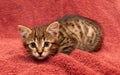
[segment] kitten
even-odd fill
[[[27,27],[22,25],[18,25],[18,27],[20,34],[21,34],[24,46],[25,46],[30,54],[30,55],[39,60],[42,60],[46,58],[51,55],[53,55],[60,52],[63,53],[67,54],[71,53],[72,50],[76,49],[76,48],[84,51],[93,52],[99,50],[101,46],[102,42],[102,32],[100,27],[96,21],[92,20],[91,19],[76,15],[67,15],[69,16],[64,16],[64,17],[53,22],[49,24],[38,27],[30,28]]]

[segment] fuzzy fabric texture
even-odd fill
[[[120,75],[120,24],[120,0],[0,0],[0,75]],[[104,35],[104,39],[102,48],[98,52],[90,53],[82,51],[77,49],[73,51],[70,55],[66,55],[61,53],[55,55],[44,61],[35,61],[29,57],[25,49],[22,44],[21,37],[16,26],[20,24],[25,25],[29,27],[32,27],[46,24],[51,22],[62,16],[66,15],[67,14],[78,14],[95,20],[99,23],[102,28]]]

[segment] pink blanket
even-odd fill
[[[120,75],[120,24],[120,0],[0,0],[0,75]],[[52,57],[51,57],[45,61],[38,62],[31,59],[28,55],[25,49],[22,44],[21,38],[18,32],[17,26],[18,24],[22,24],[28,26],[28,27],[32,27],[49,23],[55,20],[60,17],[64,16],[66,14],[78,14],[95,20],[99,22],[103,30],[104,34],[104,40],[102,48],[98,52],[90,53],[75,49],[70,55],[67,55],[60,53]]]

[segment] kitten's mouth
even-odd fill
[[[40,53],[36,52],[38,53],[32,53],[32,56],[35,56],[33,57],[39,60],[42,60],[47,58],[48,56],[48,52],[44,52]]]
[[[40,56],[36,57],[35,58],[39,60],[42,60],[48,57],[46,56],[47,57]]]

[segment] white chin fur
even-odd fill
[[[40,60],[44,59],[48,56],[45,57],[39,56],[38,57],[34,57]]]

